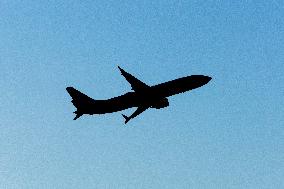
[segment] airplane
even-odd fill
[[[80,117],[84,114],[94,115],[95,114],[102,114],[111,113],[124,110],[129,108],[138,107],[131,116],[122,115],[125,120],[125,124],[146,110],[150,108],[161,109],[169,106],[169,102],[167,97],[188,91],[194,89],[198,88],[208,83],[212,78],[208,76],[200,75],[194,75],[188,76],[173,80],[163,83],[152,86],[146,84],[135,77],[118,66],[121,74],[130,84],[133,90],[124,94],[120,96],[115,97],[105,100],[95,100],[84,94],[72,87],[67,87],[66,89],[69,94],[72,98],[72,103],[78,109],[74,112],[76,115],[74,121]]]

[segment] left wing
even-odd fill
[[[129,117],[123,114],[121,115],[123,116],[125,120],[125,124],[129,121],[137,116],[142,113],[150,107],[146,106],[140,106],[142,107],[138,107],[134,113],[130,116]]]
[[[125,71],[121,68],[118,66],[119,69],[121,73],[130,84],[133,90],[136,91],[146,90],[150,88],[150,86],[149,86],[133,76]]]

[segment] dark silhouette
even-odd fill
[[[76,115],[75,120],[84,114],[90,114],[88,115],[98,114],[102,114],[115,112],[134,107],[137,107],[136,111],[129,117],[123,114],[122,115],[125,120],[125,124],[131,119],[137,116],[149,108],[154,108],[158,109],[167,107],[169,104],[167,97],[194,89],[202,86],[208,83],[211,79],[211,77],[200,75],[193,75],[177,79],[163,83],[153,86],[149,86],[144,83],[122,69],[123,68],[118,67],[121,73],[130,84],[133,91],[132,91],[120,96],[105,100],[95,100],[91,98],[77,90],[72,87],[65,88],[72,98],[72,103],[78,109],[74,112]]]

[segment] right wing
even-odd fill
[[[137,116],[142,113],[150,107],[146,106],[140,106],[142,107],[138,107],[134,113],[130,116],[129,117],[123,114],[121,115],[123,116],[125,120],[125,124],[129,121]]]
[[[121,68],[118,66],[119,69],[121,73],[130,84],[133,90],[136,91],[146,90],[150,88],[150,86],[149,86],[133,76],[125,71]]]

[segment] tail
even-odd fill
[[[66,89],[69,94],[72,98],[72,101],[73,105],[78,109],[74,112],[76,115],[74,119],[75,120],[77,119],[84,114],[88,113],[88,108],[89,110],[90,106],[94,104],[95,100],[91,98],[84,94],[72,87],[67,87]]]

